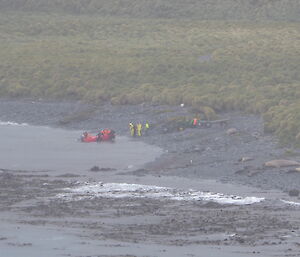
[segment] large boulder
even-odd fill
[[[300,166],[300,163],[296,161],[290,160],[279,159],[277,160],[272,160],[265,163],[264,166],[269,167],[277,167],[275,168],[283,167],[296,166]]]

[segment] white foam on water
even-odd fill
[[[300,206],[300,203],[298,202],[288,201],[281,199],[282,202],[287,204],[290,205],[296,206]]]
[[[26,123],[19,123],[7,121],[7,122],[0,121],[0,125],[7,126],[28,126],[28,124]]]
[[[162,200],[164,199],[168,200],[187,201],[210,201],[222,204],[247,205],[257,203],[263,201],[265,198],[251,197],[242,197],[234,195],[227,195],[219,193],[197,191],[193,190],[183,191],[174,189],[167,187],[162,187],[136,184],[116,183],[86,183],[74,188],[66,188],[64,193],[57,195],[57,197],[68,201],[87,199],[91,199],[99,197],[110,198],[149,198]]]

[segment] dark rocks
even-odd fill
[[[100,171],[100,168],[98,166],[93,166],[90,170],[90,171],[96,172]]]
[[[94,166],[89,170],[93,172],[109,171],[114,171],[117,169],[111,168],[99,168],[98,166]]]
[[[80,177],[80,175],[69,173],[65,173],[67,174],[63,174],[56,177],[69,178],[76,177]]]
[[[300,193],[300,191],[296,189],[293,189],[288,192],[289,193],[289,197],[290,196],[298,197]]]

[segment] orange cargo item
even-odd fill
[[[86,143],[91,142],[97,142],[98,138],[98,137],[99,136],[95,135],[96,136],[89,134],[86,136],[81,138],[82,143],[83,142],[88,142]]]

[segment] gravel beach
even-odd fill
[[[0,100],[0,121],[63,129],[69,131],[92,131],[99,128],[113,128],[120,137],[129,136],[128,123],[150,121],[151,127],[148,135],[140,138],[130,138],[130,148],[142,143],[152,146],[144,153],[154,157],[142,165],[131,164],[121,168],[91,162],[90,168],[98,166],[94,171],[85,169],[81,172],[65,171],[61,173],[52,173],[46,170],[9,169],[0,165],[0,219],[4,229],[0,233],[0,257],[23,256],[69,256],[214,256],[300,256],[299,207],[300,173],[293,167],[266,167],[263,163],[276,159],[284,159],[300,161],[299,151],[279,146],[275,138],[263,133],[263,120],[255,115],[244,115],[240,113],[225,113],[218,115],[223,119],[229,119],[227,126],[223,127],[216,124],[209,128],[192,128],[174,132],[163,131],[162,125],[168,118],[190,114],[188,107],[152,106],[147,105],[129,106],[115,106],[108,104],[101,106],[96,106],[75,102],[56,102]],[[154,155],[152,150],[160,148],[160,154]],[[234,127],[234,133],[227,132]],[[51,241],[46,240],[48,234]]]

